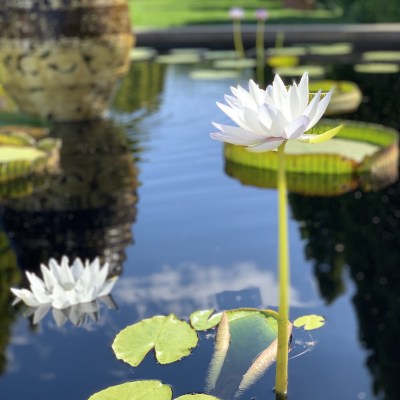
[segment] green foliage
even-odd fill
[[[298,318],[294,321],[293,325],[298,328],[302,327],[306,330],[312,330],[317,329],[321,327],[325,324],[325,320],[324,317],[317,315],[307,315]]]
[[[383,3],[382,0],[354,0],[350,1],[346,0],[318,0],[320,4],[322,4],[330,8],[333,8],[338,6],[343,9],[343,16],[347,21],[364,23],[387,22],[398,22],[400,18],[400,9],[398,0],[385,0]]]
[[[90,397],[89,400],[150,400],[148,399],[157,400],[171,400],[172,396],[172,390],[170,386],[155,380],[151,380],[147,381],[140,381],[130,382],[115,386],[110,387],[95,394]]]
[[[170,386],[159,381],[155,380],[144,380],[142,381],[130,382],[115,386],[110,387],[95,394],[90,397],[89,400],[165,400],[172,400],[172,390]],[[188,394],[175,399],[178,400],[219,400],[215,397],[203,394]]]
[[[130,10],[132,23],[136,27],[161,27],[178,26],[198,24],[230,24],[231,22],[227,11],[232,7],[245,7],[245,22],[256,23],[255,10],[259,8],[264,8],[268,9],[269,15],[268,23],[295,22],[318,22],[333,21],[338,19],[338,15],[336,11],[322,8],[310,11],[297,10],[284,8],[281,0],[246,0],[245,2],[237,0],[204,0],[200,1],[196,0],[129,0]]]
[[[122,330],[116,337],[113,343],[112,347],[117,358],[120,359],[133,366],[139,365],[150,350],[154,348],[157,360],[162,364],[167,364],[177,361],[191,353],[191,349],[197,345],[198,339],[196,332],[184,321],[180,320],[172,314],[168,316],[157,316],[143,320]]]

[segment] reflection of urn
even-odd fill
[[[0,14],[0,77],[5,87],[23,112],[45,118],[61,121],[76,121],[92,119],[101,115],[108,105],[115,86],[120,77],[127,72],[129,65],[129,53],[133,43],[127,0],[29,0],[4,0]]]
[[[54,177],[48,188],[30,196],[7,203],[4,208],[3,221],[5,229],[16,249],[20,268],[36,269],[40,263],[47,263],[50,258],[60,259],[63,254],[68,255],[72,259],[76,257],[92,259],[98,256],[104,261],[110,262],[112,273],[118,273],[125,256],[124,249],[132,241],[131,226],[135,219],[137,175],[130,146],[126,135],[108,121],[101,120],[85,123],[56,124],[51,135],[62,140],[60,159],[61,174]]]

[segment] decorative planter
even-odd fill
[[[97,118],[106,110],[117,82],[127,72],[129,65],[129,55],[133,42],[127,0],[30,0],[4,0],[0,14],[0,78],[6,89],[22,111],[29,114],[56,121],[83,121]]]

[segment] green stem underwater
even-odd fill
[[[265,54],[264,39],[264,31],[265,25],[264,21],[260,20],[257,23],[256,44],[256,48],[257,70],[257,82],[261,88],[265,86],[264,78]]]
[[[285,155],[284,153],[286,141],[278,148],[278,173],[277,177],[278,199],[278,215],[279,237],[278,262],[279,268],[279,306],[278,311],[279,315],[278,324],[278,347],[276,367],[276,383],[275,385],[276,399],[281,399],[286,398],[288,379],[288,349],[289,335],[288,331],[289,315],[289,293],[290,281],[289,260],[288,241],[287,198],[287,189],[285,167]]]
[[[245,58],[245,53],[242,39],[241,28],[241,24],[240,20],[234,20],[233,23],[233,33],[234,47],[236,52],[238,56],[238,58],[243,59]]]

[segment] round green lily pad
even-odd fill
[[[172,400],[172,390],[170,386],[156,380],[146,380],[144,381],[138,381],[130,382],[110,387],[95,394],[90,397],[89,400],[150,400],[148,399],[157,400]]]
[[[236,70],[225,70],[205,69],[197,69],[199,70],[194,70],[190,73],[190,77],[191,79],[200,80],[214,80],[229,79],[233,79],[238,77],[238,71]]]
[[[344,121],[344,126],[334,138],[326,142],[317,144],[306,144],[296,141],[289,141],[286,147],[286,166],[288,186],[288,190],[300,194],[327,196],[344,193],[359,186],[365,191],[383,187],[397,179],[398,145],[398,134],[395,130],[379,125]],[[250,153],[243,146],[237,146],[225,143],[225,169],[228,174],[246,184],[261,187],[272,188],[276,187],[277,152]],[[339,122],[324,120],[314,128],[315,133],[327,131]]]
[[[281,67],[293,67],[298,65],[300,61],[298,57],[294,56],[286,55],[278,55],[274,56],[268,56],[266,60],[267,65],[274,68]]]
[[[160,55],[155,58],[156,62],[163,64],[196,64],[200,62],[201,58],[199,54],[197,53],[174,53],[176,54],[172,54]]]
[[[143,320],[122,330],[115,338],[112,347],[117,358],[120,359],[133,366],[139,365],[150,350],[154,349],[156,358],[161,364],[167,364],[177,361],[190,354],[192,348],[197,345],[198,339],[196,332],[184,321],[180,320],[172,314],[168,316],[156,316],[152,318]]]
[[[362,99],[362,94],[357,84],[353,82],[347,81],[319,80],[310,82],[309,86],[310,92],[315,92],[320,89],[324,92],[326,92],[333,88],[334,92],[327,109],[325,115],[329,116],[332,115],[352,112],[356,110],[360,104]]]
[[[36,173],[40,173],[48,169],[57,167],[58,161],[58,154],[60,145],[59,141],[45,138],[37,141],[26,133],[24,127],[15,126],[11,127],[4,126],[0,128],[0,181],[9,181],[17,178],[21,178]]]
[[[213,51],[209,50],[211,51],[207,51],[203,54],[205,60],[213,61],[216,60],[228,60],[228,59],[232,60],[237,59],[238,56],[236,51],[232,50],[227,50]]]
[[[325,321],[324,317],[317,315],[311,314],[313,315],[308,315],[297,318],[293,323],[294,326],[299,328],[300,327],[304,327],[305,330],[312,330],[317,329],[325,325]]]
[[[130,55],[130,60],[133,61],[145,61],[153,59],[157,54],[157,50],[153,48],[149,47],[136,47],[131,50]]]
[[[362,59],[366,61],[373,62],[399,62],[400,60],[400,51],[367,51],[369,52],[364,52],[362,55]]]
[[[294,46],[293,47],[289,47],[273,48],[268,49],[267,54],[273,56],[303,56],[307,54],[307,47]]]
[[[359,73],[386,74],[392,73],[396,73],[400,72],[400,67],[398,64],[390,63],[371,63],[367,64],[358,64],[354,65],[354,70]]]
[[[316,45],[310,45],[308,48],[309,53],[313,55],[324,55],[329,56],[342,55],[351,54],[353,50],[353,47],[351,43],[332,43],[334,44]]]
[[[313,65],[303,65],[295,67],[279,67],[274,69],[275,73],[283,77],[298,77],[302,76],[306,71],[309,76],[315,78],[324,76],[325,72],[325,68],[321,66]]]
[[[214,61],[213,66],[214,67],[220,69],[239,69],[252,68],[256,66],[256,60],[254,59],[237,59],[235,60],[220,60]]]

